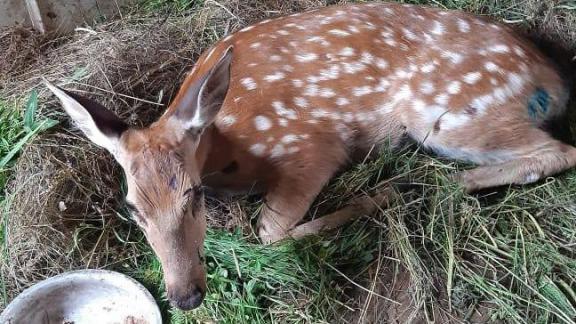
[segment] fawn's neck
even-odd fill
[[[201,175],[209,174],[223,169],[234,160],[232,143],[214,126],[209,126],[204,132],[201,137],[196,153],[197,165],[201,171]]]

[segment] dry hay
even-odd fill
[[[25,149],[15,168],[15,176],[8,189],[11,204],[7,226],[7,250],[0,271],[5,282],[8,300],[34,282],[72,268],[97,267],[117,268],[137,264],[143,238],[136,226],[122,218],[121,171],[108,154],[92,145],[75,131],[69,133],[69,123],[61,114],[56,102],[39,83],[41,77],[70,88],[79,89],[108,107],[133,124],[144,125],[155,119],[174,95],[181,80],[203,50],[217,39],[229,32],[263,18],[325,5],[327,1],[257,1],[228,0],[218,2],[206,1],[206,5],[187,16],[162,16],[152,17],[130,16],[90,28],[79,30],[67,37],[42,37],[23,30],[10,31],[0,34],[0,95],[5,98],[18,98],[29,93],[30,89],[38,87],[42,104],[41,112],[47,116],[57,112],[62,123],[60,128],[41,137]],[[576,15],[566,15],[551,8],[554,1],[532,1],[521,7],[530,24],[525,25],[535,33],[561,42],[562,46],[572,50],[576,49]],[[216,206],[218,211],[226,210],[227,214],[209,218],[212,226],[225,227],[240,225],[244,216],[236,203],[229,206]],[[389,287],[390,271],[374,272],[374,282],[382,294],[401,300],[408,296],[394,295]],[[365,310],[366,318],[376,322],[382,319],[377,311],[384,309],[380,301],[366,301],[368,297],[363,295],[359,302]],[[409,280],[400,276],[396,278],[403,289]],[[390,309],[386,317],[402,311]],[[483,8],[468,8],[479,12]]]

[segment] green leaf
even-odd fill
[[[24,127],[27,132],[32,132],[32,131],[35,127],[34,123],[34,119],[36,112],[38,104],[38,92],[34,89],[31,93],[27,103],[26,105],[26,109],[24,117]]]
[[[50,128],[56,125],[58,121],[50,119],[45,119],[38,125],[32,130],[19,140],[13,147],[0,161],[0,169],[4,169],[7,165],[22,148],[28,142],[37,134]]]

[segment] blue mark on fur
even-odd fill
[[[549,106],[550,102],[550,96],[547,91],[541,88],[537,88],[533,94],[530,97],[528,101],[528,113],[531,119],[537,119],[539,115],[545,116],[548,111]]]

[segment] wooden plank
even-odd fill
[[[37,0],[25,0],[26,8],[33,28],[42,33],[46,33],[46,30],[38,4]]]

